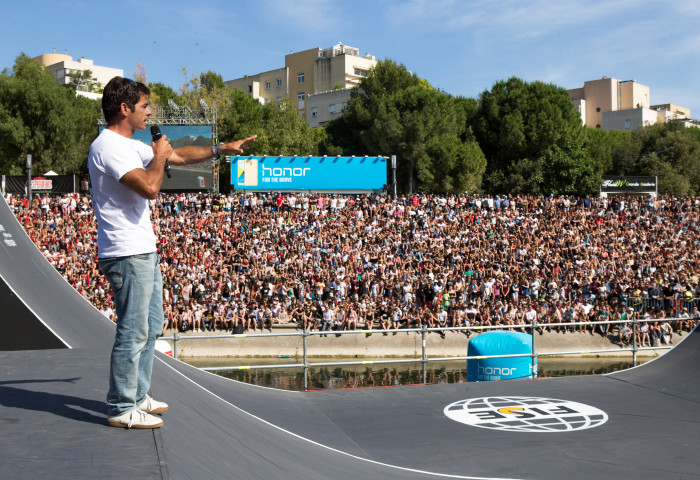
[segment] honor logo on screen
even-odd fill
[[[246,159],[244,160],[238,160],[238,179],[237,184],[243,186],[258,186],[258,180],[261,183],[292,183],[295,177],[305,177],[311,169],[310,167],[267,167],[262,164],[261,175],[261,179],[258,178],[258,159]]]
[[[444,414],[449,418],[455,421],[476,427],[512,432],[539,432],[543,433],[560,432],[568,432],[593,428],[604,424],[608,419],[607,414],[598,408],[581,403],[564,400],[536,397],[514,397],[487,397],[468,399],[455,402],[445,407]]]

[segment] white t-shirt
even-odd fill
[[[88,167],[90,176],[93,207],[98,226],[98,258],[109,258],[156,252],[156,239],[150,219],[149,201],[119,182],[123,175],[137,168],[145,168],[153,157],[152,148],[140,141],[127,138],[105,128],[92,144],[89,152]]]

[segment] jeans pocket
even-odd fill
[[[109,282],[114,292],[119,291],[123,285],[122,263],[117,259],[111,259],[107,260],[100,260],[99,265],[100,269]]]

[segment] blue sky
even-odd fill
[[[145,65],[149,81],[160,81],[178,90],[185,80],[184,67],[191,75],[212,69],[227,80],[282,67],[285,54],[317,47],[326,48],[341,42],[382,59],[389,58],[402,64],[435,86],[451,94],[475,98],[498,81],[512,76],[551,83],[568,89],[582,87],[584,81],[608,77],[636,81],[650,87],[651,104],[674,103],[691,109],[692,116],[700,119],[700,0],[652,0],[356,0],[345,2],[326,0],[284,0],[110,1],[93,0],[51,1],[24,0],[3,3],[1,22],[0,68],[10,68],[21,51],[32,57],[54,51],[91,59],[98,65],[120,68],[130,77],[139,61]]]

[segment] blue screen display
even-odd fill
[[[231,156],[231,184],[235,189],[254,190],[380,190],[387,185],[387,160],[382,157],[311,157],[292,156],[269,157]]]

